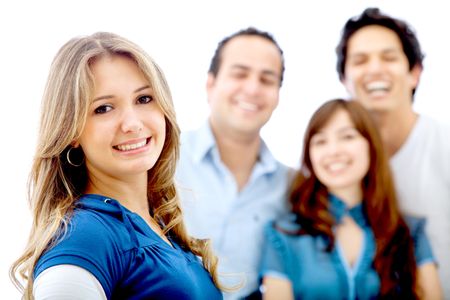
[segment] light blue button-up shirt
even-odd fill
[[[258,160],[252,171],[249,181],[240,192],[232,174],[222,162],[209,123],[205,123],[199,130],[183,133],[181,140],[181,154],[176,177],[183,208],[184,217],[189,234],[197,238],[210,238],[219,261],[220,280],[228,286],[241,282],[244,286],[235,292],[225,294],[226,299],[238,299],[254,291],[258,286],[257,275],[263,239],[263,228],[266,223],[284,214],[287,210],[286,193],[287,189],[289,168],[276,161],[264,143],[262,141]]]

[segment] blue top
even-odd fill
[[[338,223],[347,213],[361,227],[364,236],[362,248],[359,257],[353,266],[349,266],[337,239],[335,242],[335,246],[331,252],[324,251],[327,245],[325,238],[320,236],[314,237],[310,235],[291,235],[281,232],[275,228],[273,223],[267,225],[265,229],[266,242],[264,248],[260,272],[261,277],[267,275],[285,278],[291,281],[296,299],[373,299],[378,297],[380,286],[379,276],[372,265],[376,249],[376,245],[372,230],[363,211],[363,206],[360,204],[348,210],[344,202],[336,197],[330,196],[330,210]],[[425,220],[417,218],[407,217],[405,219],[409,227],[414,242],[416,261],[418,265],[434,261],[429,242],[424,232]],[[288,219],[276,223],[277,227],[289,231],[297,230],[301,227],[295,221],[295,217],[291,214]]]
[[[258,267],[263,239],[263,229],[266,223],[288,212],[285,202],[289,168],[276,161],[264,143],[261,144],[259,159],[252,171],[249,181],[242,190],[238,192],[238,187],[232,174],[222,162],[216,143],[208,123],[196,131],[183,133],[181,141],[181,154],[176,176],[188,233],[198,238],[211,238],[215,253],[219,258],[219,275],[224,275],[220,279],[226,286],[242,282],[245,284],[243,288],[233,293],[226,294],[224,298],[235,299],[246,295],[258,287]]]
[[[161,239],[140,216],[128,210],[117,201],[98,195],[89,194],[82,197],[78,202],[73,215],[70,221],[67,233],[59,243],[41,256],[35,268],[34,273],[35,278],[44,270],[56,265],[65,264],[80,266],[93,274],[101,284],[108,299],[222,299],[221,293],[215,286],[209,274],[203,267],[199,259],[190,252],[183,250],[175,241],[171,240],[173,248]]]

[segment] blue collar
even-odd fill
[[[341,223],[343,216],[349,215],[359,226],[364,227],[368,225],[366,214],[365,214],[362,202],[349,209],[344,202],[340,199],[334,195],[330,194],[329,197],[329,210],[335,219],[337,224]]]
[[[192,144],[193,149],[192,150],[192,155],[195,162],[197,163],[201,161],[212,151],[217,148],[216,145],[215,139],[209,124],[209,121],[207,121],[198,129],[197,134],[195,138],[195,143]]]

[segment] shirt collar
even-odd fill
[[[198,130],[196,134],[195,142],[192,146],[192,155],[194,162],[198,163],[206,157],[212,150],[216,148],[216,144],[215,139],[208,121],[206,121]]]
[[[366,215],[364,211],[362,202],[356,205],[351,208],[348,208],[345,203],[341,199],[334,195],[330,194],[329,197],[329,209],[331,213],[335,219],[337,224],[341,223],[343,216],[349,215],[359,226],[363,227],[368,224]]]
[[[216,143],[209,121],[207,121],[198,129],[197,136],[195,142],[192,146],[192,156],[194,161],[198,163],[210,156],[212,157],[215,156],[220,160],[219,153]],[[271,173],[276,171],[278,163],[268,148],[263,139],[261,142],[258,165],[267,173]]]

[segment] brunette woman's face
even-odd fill
[[[370,162],[369,147],[368,142],[355,127],[347,111],[343,109],[338,109],[331,117],[323,127],[316,133],[312,137],[310,142],[309,149],[313,170],[316,175],[322,184],[326,186],[329,192],[338,195],[350,192],[361,193],[361,182],[368,171]]]

